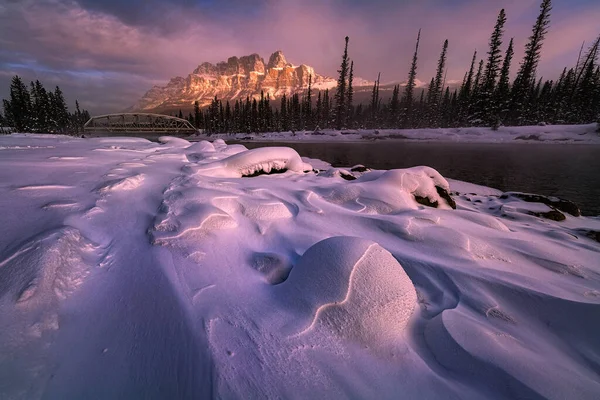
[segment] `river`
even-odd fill
[[[362,143],[294,143],[248,142],[242,143],[249,148],[268,146],[286,146],[294,148],[300,155],[325,160],[334,166],[345,167],[361,164],[374,169],[390,169],[426,165],[437,169],[443,176],[496,188],[505,191],[520,191],[558,197],[570,200],[579,205],[584,215],[600,215],[600,146],[588,145],[546,144],[479,144],[457,143],[422,143],[395,141]]]

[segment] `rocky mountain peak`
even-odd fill
[[[275,52],[270,56],[267,68],[269,69],[274,68],[283,68],[291,65],[292,64],[288,63],[282,51],[280,50],[279,50]]]
[[[311,78],[314,90],[323,90],[335,87],[336,83],[335,79],[317,74],[312,67],[302,64],[298,66],[294,66],[287,61],[282,51],[278,50],[271,55],[267,64],[260,55],[254,54],[238,57],[234,56],[215,64],[208,62],[202,63],[190,74],[186,78],[178,77],[171,79],[166,86],[156,86],[150,90],[134,105],[128,110],[143,111],[157,111],[161,112],[182,109],[186,112],[190,111],[197,100],[201,107],[210,105],[215,96],[221,100],[226,101],[244,100],[248,98],[260,98],[261,93],[275,100],[285,94],[289,96],[295,93],[304,93]]]

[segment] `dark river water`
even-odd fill
[[[294,148],[302,156],[321,159],[339,167],[345,167],[361,164],[376,169],[390,169],[426,165],[437,169],[443,176],[496,188],[505,191],[520,191],[555,196],[573,201],[579,205],[584,215],[600,215],[600,146],[589,145],[511,144],[422,143],[388,141],[368,143],[285,143],[243,142],[247,148],[270,146],[286,146]]]

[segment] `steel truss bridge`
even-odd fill
[[[142,113],[123,113],[119,114],[110,114],[91,117],[83,127],[86,132],[167,132],[176,133],[194,133],[198,131],[189,121],[179,118],[160,114]]]

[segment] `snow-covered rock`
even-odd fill
[[[325,330],[368,347],[377,347],[400,340],[403,336],[405,328],[416,306],[417,298],[414,286],[402,267],[390,253],[372,241],[353,237],[333,237],[320,242],[310,247],[295,266],[286,282],[280,287],[306,306],[313,318],[312,322],[302,333],[312,330]]]
[[[306,172],[312,170],[312,166],[302,161],[302,160],[296,151],[290,148],[282,147],[267,147],[250,150],[240,152],[222,160],[199,166],[195,169],[195,174],[217,177],[229,177],[233,178],[238,177],[251,176],[258,173],[264,173],[268,174],[274,171],[290,171],[300,173]]]

